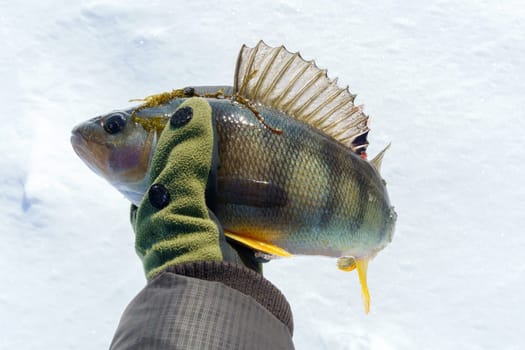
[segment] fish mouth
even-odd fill
[[[88,155],[87,148],[87,142],[83,136],[78,132],[74,129],[70,138],[70,141],[74,151],[81,159],[83,159]]]
[[[78,129],[78,127],[73,130],[70,139],[73,149],[75,152],[90,169],[101,176],[105,176],[107,173],[107,149],[104,145],[91,141],[93,140],[88,141]]]

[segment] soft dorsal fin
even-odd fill
[[[260,41],[253,49],[243,45],[238,56],[234,82],[234,93],[244,97],[253,102],[262,104],[281,111],[322,131],[359,154],[366,151],[367,141],[362,139],[356,145],[353,141],[363,135],[365,139],[369,130],[367,124],[368,116],[363,113],[362,106],[354,106],[355,95],[350,94],[348,87],[344,88],[337,87],[337,79],[331,80],[327,77],[326,70],[318,68],[314,61],[307,61],[302,58],[299,53],[292,53],[283,46],[273,48]]]
[[[387,150],[390,148],[391,144],[390,142],[386,147],[373,158],[370,162],[377,171],[379,174],[383,158]]]

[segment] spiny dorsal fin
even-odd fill
[[[318,68],[314,61],[305,61],[299,53],[292,53],[283,46],[273,48],[260,41],[254,48],[250,48],[245,45],[241,48],[237,62],[234,81],[234,93],[250,100],[281,111],[322,131],[359,154],[366,151],[367,141],[359,142],[358,147],[352,142],[360,136],[365,135],[369,130],[367,124],[368,117],[362,112],[363,106],[354,106],[355,95],[350,94],[348,87],[342,88],[337,87],[337,79],[331,80],[327,77],[326,70]]]
[[[390,148],[391,144],[390,142],[386,147],[373,158],[370,162],[377,171],[379,174],[383,158],[387,150]]]

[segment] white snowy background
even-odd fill
[[[188,85],[231,84],[236,57],[241,44],[255,45],[260,38],[273,46],[282,44],[316,62],[350,88],[371,118],[371,156],[392,140],[392,147],[385,158],[382,170],[399,217],[394,240],[369,266],[372,313],[364,315],[357,275],[336,270],[334,258],[303,257],[271,262],[265,266],[265,275],[284,292],[294,309],[296,349],[525,349],[525,262],[524,208],[525,152],[525,6],[521,0],[419,1],[187,1],[13,1],[0,0],[0,270],[0,349],[107,349],[124,307],[145,284],[141,264],[134,252],[133,235],[128,220],[128,202],[103,180],[95,176],[74,154],[68,140],[73,125],[110,110],[129,106],[127,100]]]

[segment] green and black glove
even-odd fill
[[[184,102],[175,112],[159,138],[153,159],[151,172],[152,184],[138,208],[132,205],[131,220],[136,236],[136,250],[143,263],[147,279],[150,279],[170,266],[199,261],[221,261],[239,264],[261,273],[261,265],[257,261],[252,250],[232,242],[227,242],[221,225],[207,204],[214,202],[216,186],[215,174],[219,163],[217,153],[217,139],[215,135],[211,107],[204,98],[191,98]]]

